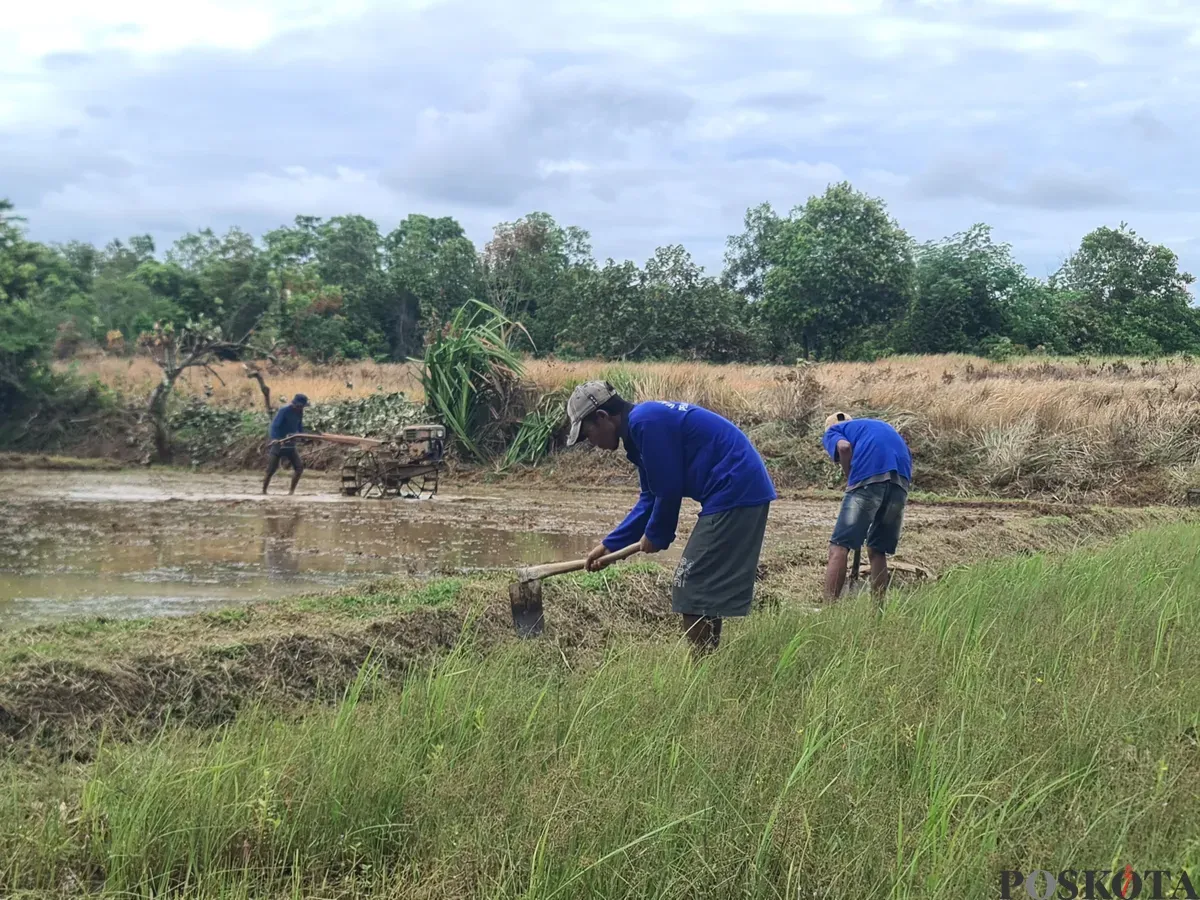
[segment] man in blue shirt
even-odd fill
[[[673,577],[672,610],[682,616],[683,628],[698,653],[718,647],[723,618],[749,614],[770,503],[777,495],[762,459],[747,437],[733,423],[710,411],[688,403],[649,401],[635,405],[622,398],[608,382],[590,382],[577,387],[566,405],[571,426],[568,447],[583,438],[594,446],[613,452],[623,443],[627,457],[638,469],[641,494],[626,518],[588,556],[588,570],[601,569],[600,557],[638,542],[643,552],[654,553],[668,548],[675,538],[682,498],[688,497],[701,502],[701,513]]]
[[[866,543],[870,564],[872,589],[877,598],[882,597],[888,583],[887,556],[895,553],[902,529],[903,517],[912,476],[911,453],[902,436],[888,423],[871,418],[854,419],[841,411],[827,417],[822,444],[833,460],[840,464],[847,479],[847,486],[839,516],[831,538],[825,580],[825,600],[831,602],[839,597],[844,586],[849,551]]]
[[[286,458],[290,461],[293,471],[289,493],[293,495],[304,468],[294,440],[284,440],[303,432],[303,413],[309,402],[305,394],[296,394],[292,399],[291,403],[280,408],[274,417],[269,429],[269,461],[263,484],[262,492],[265,496],[268,492],[268,486],[282,459]]]

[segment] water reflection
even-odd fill
[[[232,493],[228,484],[218,484],[217,499],[204,499],[203,480],[174,475],[170,494],[156,483],[132,483],[127,500],[117,501],[121,485],[108,476],[99,489],[78,477],[72,490],[51,489],[45,472],[40,480],[0,473],[0,610],[0,628],[81,615],[128,616],[150,614],[172,614],[338,586],[366,577],[508,567],[581,557],[619,516],[592,508],[565,509],[551,498],[516,509],[488,500],[434,503],[288,498],[266,501]]]
[[[299,558],[295,551],[295,540],[297,527],[300,520],[299,510],[290,510],[282,513],[266,515],[264,520],[263,547],[264,565],[270,577],[290,580],[299,573],[300,566]]]

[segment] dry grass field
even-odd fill
[[[528,360],[525,375],[543,392],[562,391],[587,378],[609,378],[626,394],[698,403],[747,427],[764,453],[782,458],[794,453],[795,437],[809,433],[822,413],[837,409],[886,417],[902,429],[938,489],[1018,494],[1091,495],[1127,501],[1145,497],[1180,497],[1188,487],[1200,485],[1200,366],[1189,359],[1137,360],[1081,360],[1025,358],[1002,364],[965,356],[896,357],[874,363],[837,363],[790,366]],[[265,367],[274,396],[283,397],[302,391],[317,405],[398,390],[417,400],[423,396],[414,365],[357,362],[328,366],[299,363]],[[183,395],[206,396],[211,404],[261,410],[260,391],[240,363],[224,363],[213,376],[193,369],[179,388]],[[159,375],[150,359],[95,356],[66,364],[133,399],[148,395]]]

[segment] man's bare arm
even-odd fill
[[[843,470],[844,475],[848,480],[851,469],[851,464],[853,452],[853,447],[849,442],[843,439],[838,441],[836,448],[837,450],[837,459]]]

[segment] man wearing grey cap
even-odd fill
[[[653,553],[666,549],[675,538],[682,498],[689,497],[701,503],[701,512],[673,577],[671,610],[682,615],[683,628],[698,653],[718,647],[723,619],[749,614],[770,503],[778,497],[762,459],[747,437],[731,422],[708,410],[686,402],[648,401],[634,405],[620,396],[608,382],[593,381],[577,386],[566,405],[570,424],[569,447],[582,438],[597,448],[614,451],[623,443],[627,458],[638,468],[641,494],[628,516],[588,555],[588,570],[601,569],[600,557],[640,540],[642,552]]]

